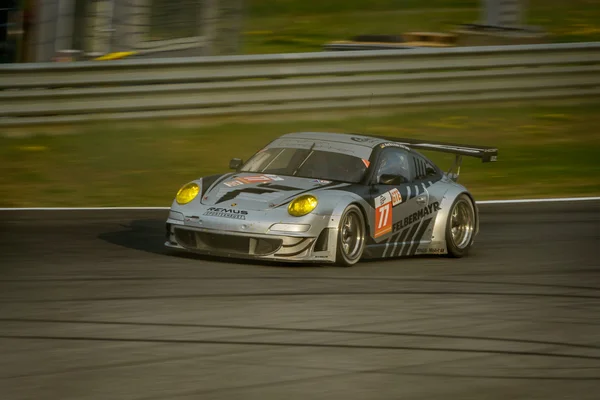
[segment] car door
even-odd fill
[[[425,186],[415,181],[416,170],[412,154],[403,148],[391,147],[383,150],[378,158],[372,179],[371,200],[374,207],[374,215],[371,234],[382,257],[389,257],[413,254],[427,227],[422,223],[427,216],[433,212],[433,206],[429,207],[429,192]]]
[[[436,185],[443,177],[442,171],[432,162],[422,155],[417,153],[412,153],[411,155],[413,162],[413,169],[415,172],[411,186],[413,190],[427,193],[427,201],[421,204],[422,207],[417,210],[417,219],[420,220],[421,227],[419,229],[420,234],[415,237],[414,241],[429,242],[432,240],[433,229],[437,213],[445,191],[443,183]],[[415,247],[419,245],[416,242]]]

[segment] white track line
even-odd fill
[[[163,210],[169,210],[171,207],[83,207],[79,208],[75,207],[34,207],[30,208],[0,208],[0,211],[106,211],[104,210],[110,211],[129,210],[133,211],[144,210],[158,211]],[[600,201],[600,197],[578,197],[574,198],[561,198],[539,199],[526,199],[504,200],[495,200],[477,201],[477,204],[506,204],[529,203],[560,202],[598,201]]]
[[[0,208],[0,211],[95,211],[114,210],[112,211],[127,210],[137,211],[140,210],[169,210],[171,207],[79,207],[81,208],[75,207],[34,207],[30,208]]]
[[[539,199],[526,199],[504,200],[498,200],[478,201],[475,203],[480,204],[504,204],[527,203],[532,203],[555,202],[565,202],[588,201],[596,201],[600,200],[600,197],[579,197],[575,198],[561,198]]]

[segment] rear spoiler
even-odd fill
[[[475,146],[449,143],[416,139],[391,137],[377,137],[379,138],[407,146],[412,149],[427,150],[454,154],[458,156],[466,156],[478,158],[482,160],[482,162],[493,162],[497,161],[498,149],[493,147],[483,146]]]

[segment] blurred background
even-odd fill
[[[600,236],[600,201],[596,200],[483,204],[480,200],[600,196],[600,0],[0,0],[0,400],[313,399],[375,400],[384,399],[555,399],[598,400],[600,392],[600,265],[597,254]],[[167,210],[180,186],[201,176],[227,172],[231,157],[247,158],[281,134],[302,131],[350,132],[498,147],[498,163],[464,159],[459,181],[472,192],[481,210],[481,231],[468,258],[424,257],[365,261],[350,269],[319,265],[285,265],[171,253],[164,245]],[[428,154],[446,170],[453,158]]]
[[[359,0],[333,0],[325,2],[293,0],[182,0],[177,2],[166,0],[3,0],[0,10],[0,39],[3,62],[36,62],[51,61],[69,52],[73,58],[81,59],[119,52],[135,52],[155,56],[191,55],[248,54],[319,51],[334,47],[331,42],[358,39],[357,42],[419,41],[421,46],[537,43],[591,41],[600,40],[599,13],[597,0]],[[428,32],[429,36],[418,38],[410,33]]]
[[[326,2],[291,0],[2,0],[0,10],[0,151],[3,173],[0,177],[0,206],[65,205],[165,205],[180,184],[205,174],[224,171],[229,157],[248,157],[270,139],[293,130],[326,130],[427,138],[501,147],[499,163],[487,168],[467,168],[463,178],[479,198],[514,198],[562,194],[581,195],[600,194],[600,171],[594,156],[600,148],[595,130],[598,125],[600,2],[595,0],[331,0]],[[94,180],[96,191],[88,191],[87,181]]]

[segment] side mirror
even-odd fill
[[[388,185],[398,185],[406,181],[406,180],[403,176],[399,175],[387,174],[382,174],[377,183]]]
[[[230,160],[229,164],[229,168],[234,170],[238,170],[243,164],[243,160],[238,158],[234,158]]]

